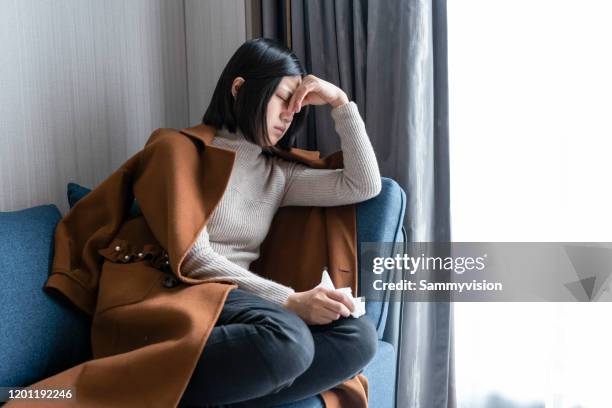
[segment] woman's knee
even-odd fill
[[[362,367],[366,365],[372,360],[378,349],[378,334],[373,324],[364,317],[355,319],[353,318],[345,319],[345,324],[344,331],[346,334],[346,338],[351,344],[351,348],[356,351],[352,354],[360,358]]]
[[[276,316],[275,323],[271,323],[264,329],[273,332],[274,344],[269,344],[269,356],[268,361],[269,367],[274,373],[280,383],[291,383],[297,377],[307,370],[314,358],[315,348],[311,332],[305,322],[297,315],[287,310],[283,309],[284,311]]]

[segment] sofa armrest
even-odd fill
[[[389,178],[382,177],[382,190],[379,195],[357,205],[357,225],[358,259],[359,265],[361,265],[361,242],[403,242],[402,226],[404,218],[406,202],[406,194],[397,182]],[[366,300],[366,317],[376,326],[380,339],[384,339],[395,345],[397,340],[390,338],[385,338],[385,332],[391,333],[396,332],[395,328],[397,317],[394,309],[397,302],[375,301]],[[360,268],[359,285],[361,289],[364,278]],[[393,313],[389,315],[390,306]],[[392,316],[392,322],[387,318]],[[389,337],[396,337],[392,333]]]

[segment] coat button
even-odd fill
[[[121,247],[119,246],[117,246],[114,248],[116,252],[119,252],[121,249]]]
[[[178,282],[177,278],[173,275],[168,274],[163,278],[162,283],[162,285],[167,288],[172,288],[178,285],[179,282]]]

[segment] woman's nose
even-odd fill
[[[293,117],[293,112],[292,112],[285,108],[281,113],[280,117],[282,121],[289,122],[289,123],[292,121]]]

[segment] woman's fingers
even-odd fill
[[[342,90],[333,84],[328,82],[313,75],[311,74],[305,76],[302,81],[290,99],[288,109],[292,112],[296,113],[300,111],[302,106],[307,105],[314,105],[331,104],[343,95],[346,95]]]
[[[300,111],[302,103],[307,94],[313,90],[316,85],[314,81],[310,80],[307,75],[304,79],[300,85],[294,93],[290,102],[289,110],[296,112]]]
[[[327,294],[329,298],[330,298],[344,305],[351,312],[355,311],[354,310],[354,305],[352,301],[343,293],[337,290],[330,290]]]
[[[320,314],[319,313],[320,318],[328,322],[339,319],[340,315],[340,313],[335,312],[327,308],[322,308]]]
[[[297,112],[296,108],[295,110],[297,98],[298,99],[301,95],[302,91],[302,85],[300,85],[293,94],[290,100],[289,105],[289,110],[292,112]]]
[[[354,308],[351,301],[341,292],[320,287],[316,287],[306,292],[298,293],[299,296],[305,296],[305,301],[300,304],[304,305],[298,310],[298,314],[309,324],[327,324],[338,319],[342,316],[349,317],[352,309]]]
[[[324,302],[324,307],[331,312],[337,315],[341,315],[345,317],[351,316],[350,315],[350,311],[348,307],[342,303],[333,299],[329,298]]]

